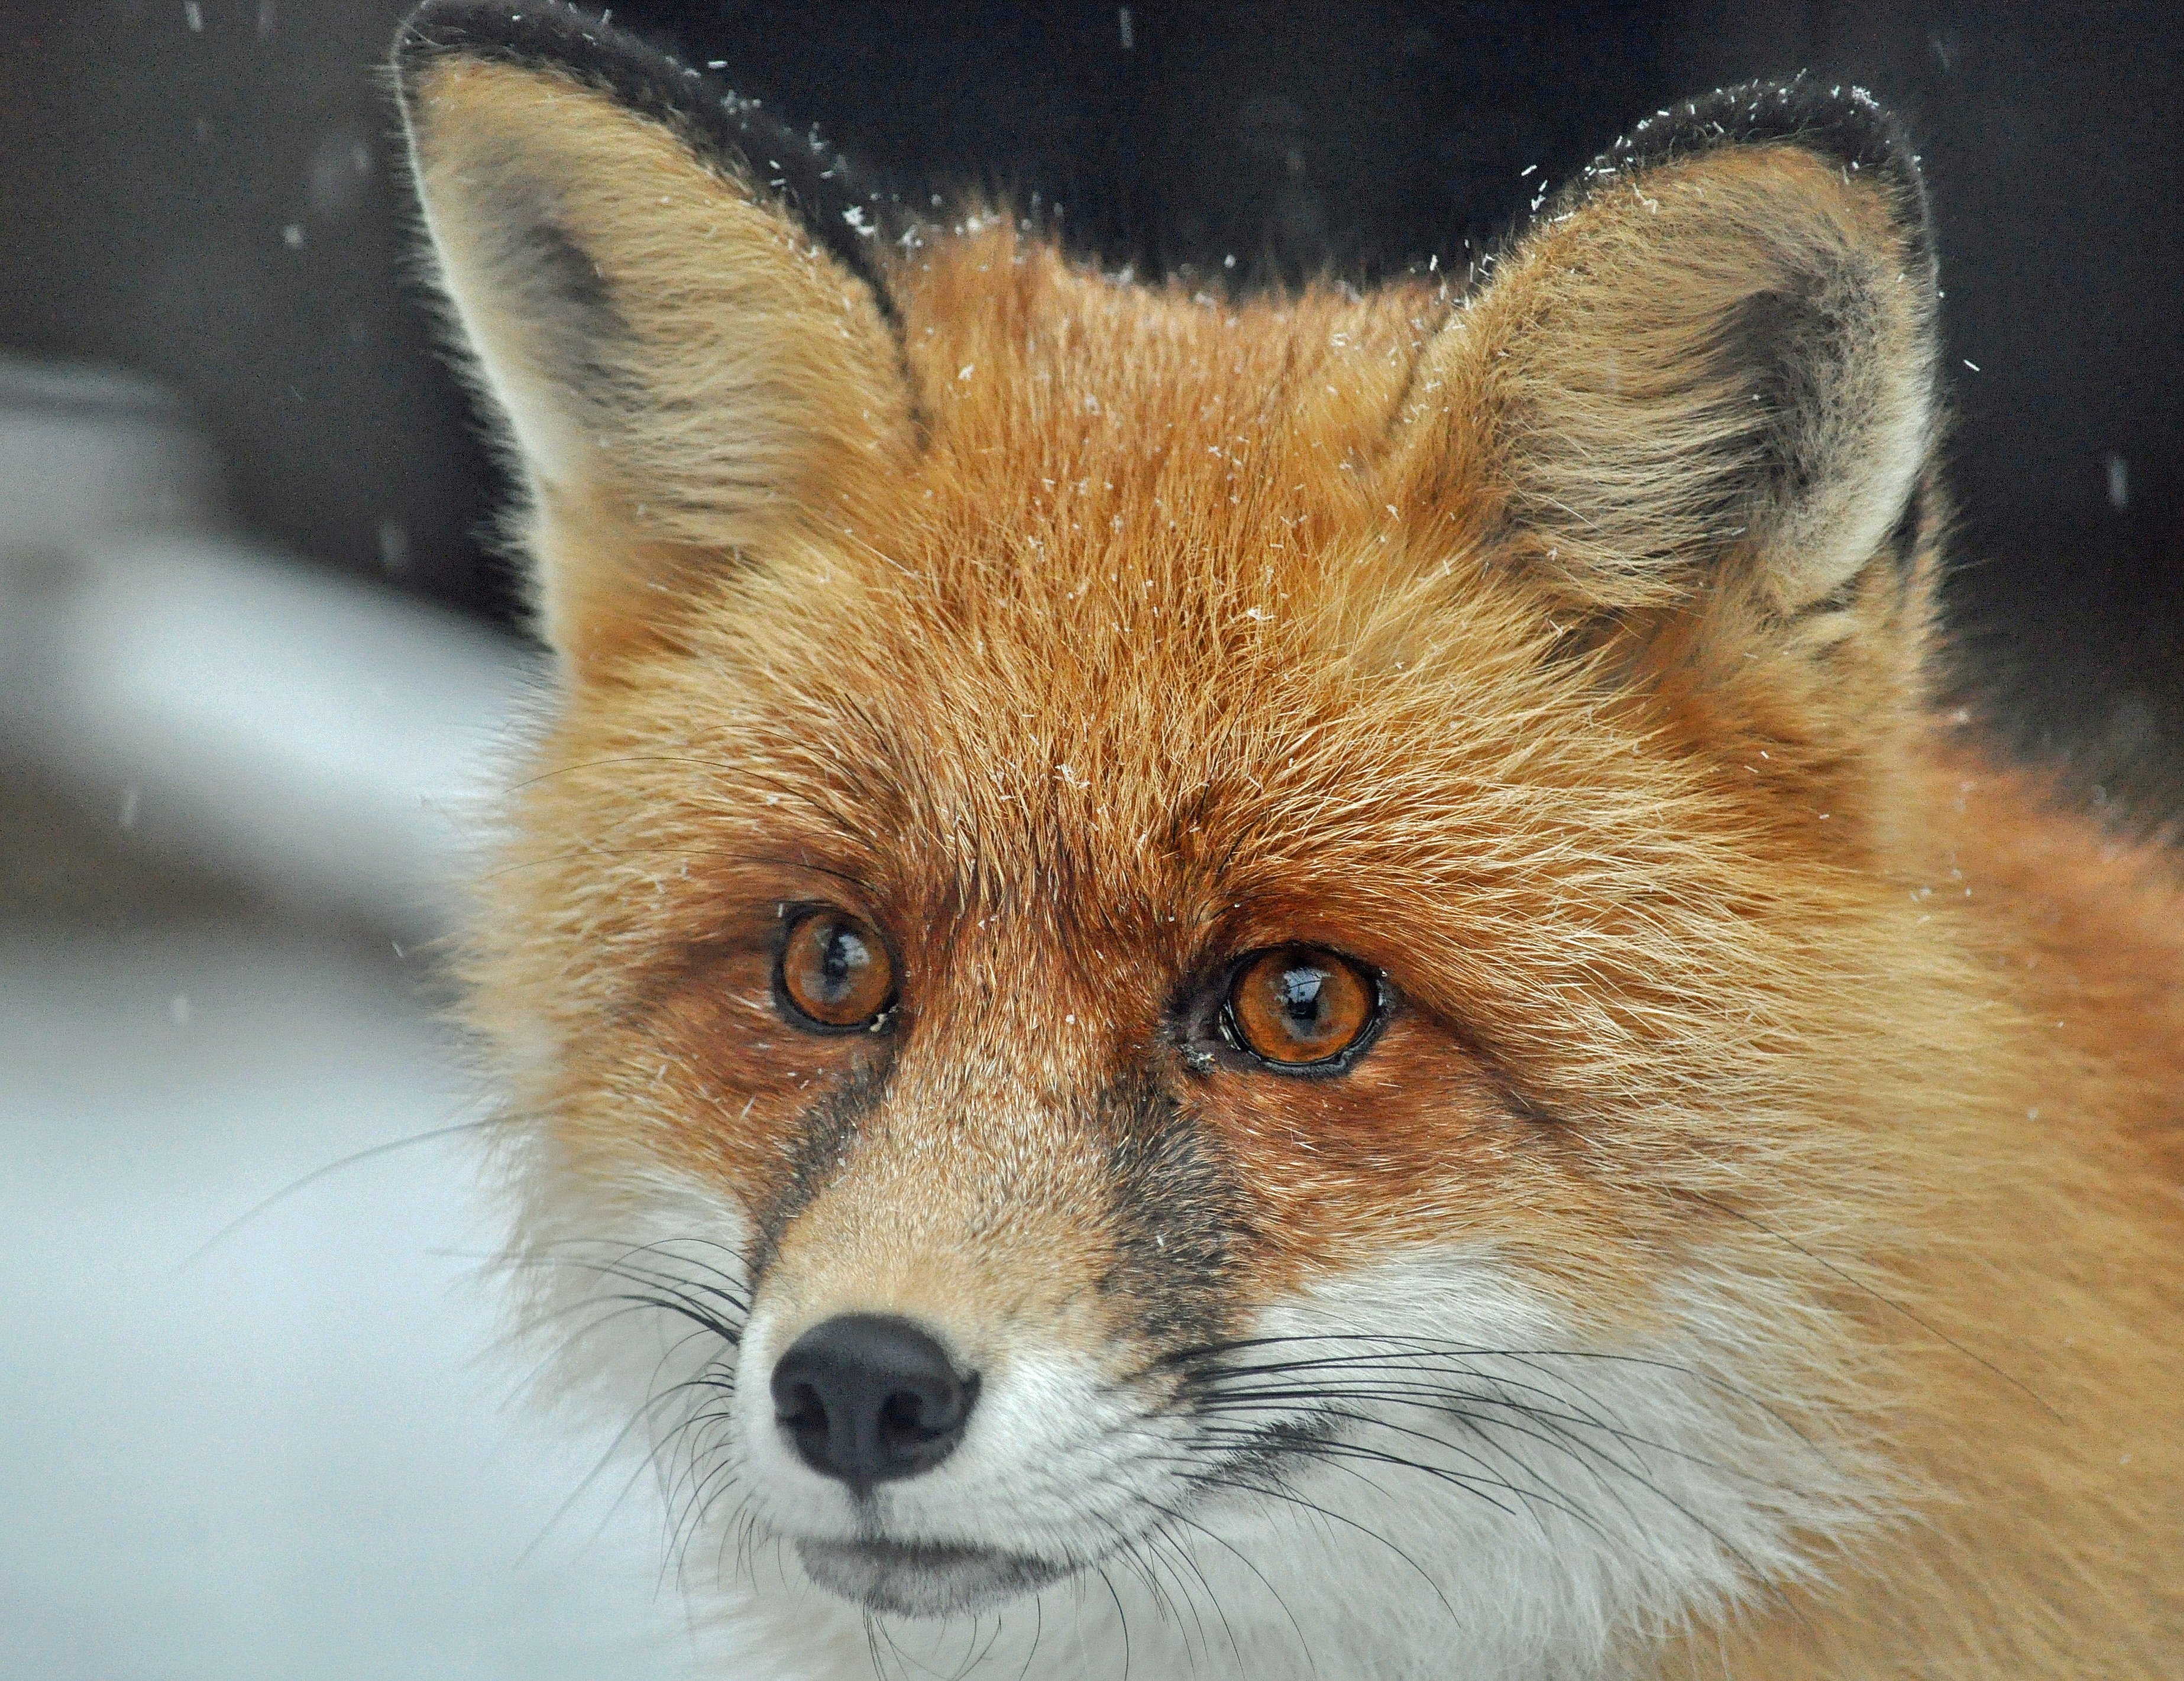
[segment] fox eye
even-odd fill
[[[1292,1071],[1334,1071],[1368,1042],[1382,1014],[1380,989],[1375,978],[1351,960],[1323,949],[1291,946],[1268,950],[1245,960],[1232,978],[1221,1024],[1232,1044],[1278,1069]]]
[[[790,924],[777,961],[776,988],[786,1016],[797,1025],[824,1031],[852,1030],[876,1026],[894,999],[894,974],[891,958],[883,940],[871,925],[846,913],[824,909],[807,910]]]

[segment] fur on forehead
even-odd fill
[[[882,237],[857,202],[812,230],[818,180],[796,186],[689,107],[679,66],[573,21],[575,13],[434,1],[412,25],[401,69],[420,186],[448,292],[533,480],[527,530],[549,632],[571,657],[570,742],[634,759],[666,743],[719,775],[677,791],[705,836],[805,816],[811,848],[934,854],[961,905],[1069,866],[1112,889],[1159,857],[1259,860],[1304,903],[1316,888],[1362,893],[1362,854],[1392,854],[1443,885],[1523,822],[1567,827],[1555,800],[1641,850],[1677,799],[1723,800],[1736,821],[1678,826],[1749,850],[1794,831],[1803,850],[1858,844],[1861,782],[1918,714],[1933,518],[1919,487],[1931,432],[1932,315],[1922,200],[1898,135],[1856,99],[1733,92],[1679,114],[1592,170],[1463,298],[1427,282],[1243,300],[1104,276],[992,212]],[[1713,772],[1764,758],[1769,782],[1724,794]],[[1802,827],[1812,809],[1840,810],[1824,842]],[[939,849],[886,847],[901,834],[954,838]]]
[[[1079,267],[1000,214],[911,224],[876,195],[822,203],[854,177],[728,95],[574,14],[433,0],[410,25],[399,64],[420,189],[448,294],[532,489],[524,526],[545,628],[581,682],[633,648],[678,646],[694,616],[717,610],[817,623],[850,579],[956,622],[1017,613],[1112,638],[1118,625],[1219,660],[1309,624],[1318,657],[1390,671],[1453,643],[1580,654],[1658,691],[1692,671],[1705,707],[1837,757],[1916,699],[1935,512],[1920,488],[1932,437],[1934,333],[1925,204],[1899,135],[1864,102],[1803,90],[1732,91],[1648,127],[1577,182],[1468,297],[1424,282],[1254,300],[1128,284]]]

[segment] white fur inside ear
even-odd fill
[[[1884,548],[1923,470],[1932,443],[1936,352],[1931,270],[1911,206],[1884,183],[1852,177],[1819,154],[1790,143],[1705,151],[1630,174],[1607,171],[1567,214],[1537,224],[1458,314],[1430,357],[1426,387],[1473,392],[1457,430],[1483,424],[1493,446],[1491,474],[1507,496],[1507,532],[1540,573],[1590,607],[1645,609],[1685,604],[1711,569],[1730,557],[1754,556],[1778,604],[1796,611],[1839,590]],[[1447,439],[1430,426],[1418,428],[1412,470],[1435,470]]]
[[[1785,604],[1793,608],[1831,593],[1852,580],[1878,552],[1903,513],[1931,451],[1934,426],[1934,354],[1930,342],[1891,343],[1877,324],[1860,337],[1819,409],[1804,415],[1806,453],[1825,465],[1825,476],[1786,512],[1782,527],[1769,547]],[[1924,304],[1907,296],[1892,314],[1915,320]],[[1908,291],[1914,282],[1900,275],[1893,284]]]
[[[473,348],[477,374],[507,426],[534,489],[581,481],[594,446],[588,440],[583,395],[566,376],[571,342],[582,335],[583,325],[556,298],[525,247],[530,231],[502,220],[515,207],[494,203],[458,183],[437,181],[431,164],[421,164],[418,177],[425,221],[440,283],[465,342]]]
[[[704,150],[692,131],[623,102],[611,88],[559,69],[448,52],[404,66],[402,86],[415,183],[448,312],[529,486],[527,536],[543,631],[578,667],[641,632],[660,610],[659,587],[694,556],[764,557],[804,526],[885,486],[916,449],[909,382],[875,278],[851,272],[727,153]]]

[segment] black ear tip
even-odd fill
[[[396,30],[394,53],[398,61],[420,52],[459,47],[481,27],[504,19],[509,8],[474,0],[424,0],[404,15]]]
[[[1718,90],[1678,103],[1639,122],[1609,155],[1622,164],[1654,163],[1674,155],[1723,146],[1791,140],[1847,165],[1856,163],[1863,169],[1893,169],[1914,166],[1901,125],[1889,110],[1869,92],[1856,86],[1825,83],[1805,72],[1786,81],[1753,81]]]
[[[393,55],[398,70],[438,54],[456,53],[537,63],[578,62],[608,50],[616,34],[604,18],[557,0],[424,0],[398,26]]]
[[[607,83],[695,75],[610,23],[610,14],[553,0],[424,0],[398,26],[392,57],[398,77],[437,57],[459,56],[554,70]]]
[[[1807,72],[1786,81],[1752,81],[1681,102],[1642,120],[1589,167],[1581,179],[1588,186],[1704,153],[1736,147],[1778,143],[1795,145],[1831,160],[1849,175],[1866,176],[1891,191],[1922,255],[1931,255],[1930,213],[1919,159],[1900,120],[1871,93],[1856,86],[1825,82]]]

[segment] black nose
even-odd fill
[[[825,1321],[800,1337],[777,1362],[770,1382],[778,1421],[807,1464],[863,1495],[878,1482],[915,1476],[938,1464],[951,1452],[963,1434],[978,1389],[976,1375],[960,1378],[944,1349],[905,1318],[871,1315],[844,1315]]]

